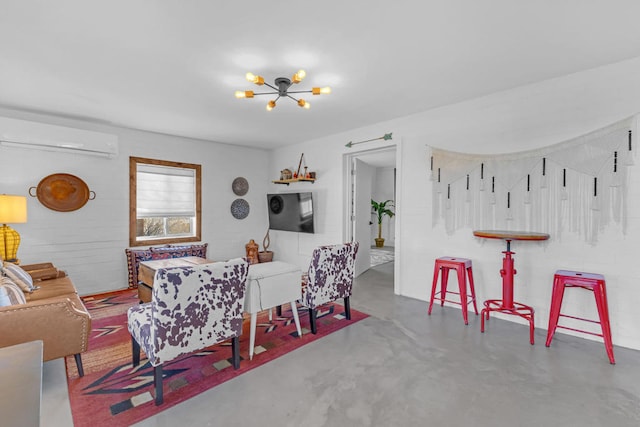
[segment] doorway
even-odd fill
[[[378,201],[393,200],[394,204],[393,211],[397,211],[398,205],[397,177],[398,172],[397,149],[396,145],[387,147],[350,153],[345,155],[344,163],[346,180],[345,197],[345,203],[347,214],[345,218],[345,235],[346,241],[356,240],[361,244],[356,262],[356,276],[368,270],[372,265],[380,262],[380,258],[387,262],[394,260],[397,255],[397,239],[399,227],[396,216],[390,219],[386,216],[383,222],[383,236],[385,240],[384,248],[375,248],[374,238],[378,235],[378,224],[376,215],[372,212],[371,199]],[[398,294],[398,287],[396,275],[394,273],[394,292]],[[394,265],[394,271],[397,272],[397,266]]]

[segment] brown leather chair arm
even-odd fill
[[[70,355],[82,353],[87,350],[89,334],[91,330],[91,317],[79,298],[75,297],[55,298],[6,307],[0,307],[0,347],[4,347],[35,340],[42,340],[44,344],[43,360],[46,361]]]

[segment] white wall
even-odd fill
[[[28,223],[13,225],[23,238],[18,254],[22,264],[51,261],[70,275],[81,295],[126,288],[127,284],[127,270],[124,249],[128,247],[129,173],[129,156],[134,156],[202,164],[202,242],[209,243],[208,257],[220,261],[245,254],[245,244],[251,239],[261,242],[267,228],[266,193],[269,178],[264,151],[253,149],[144,132],[4,110],[0,110],[1,116],[116,134],[119,138],[120,153],[114,160],[80,155],[0,147],[0,193],[24,195],[28,197]],[[37,186],[41,179],[53,173],[68,173],[81,177],[97,196],[80,209],[72,212],[56,212],[45,207],[37,199],[28,196],[28,188]],[[243,198],[250,203],[250,215],[242,220],[237,220],[230,214],[230,205],[237,197],[232,190],[232,180],[239,176],[245,177],[249,184],[249,191]]]
[[[340,174],[343,154],[355,150],[344,147],[345,142],[370,139],[393,131],[393,141],[367,143],[366,149],[399,143],[398,158],[399,204],[397,208],[397,290],[400,294],[427,301],[430,288],[433,259],[446,254],[473,258],[478,300],[497,298],[501,295],[501,279],[499,273],[504,245],[501,241],[481,241],[472,236],[472,230],[462,230],[449,237],[442,227],[432,227],[431,188],[428,178],[427,144],[454,151],[474,153],[497,153],[514,152],[551,145],[602,127],[634,114],[640,110],[640,58],[507,91],[427,112],[276,150],[272,153],[273,177],[278,169],[292,164],[303,151],[311,170],[318,170],[318,181],[310,187],[318,194],[317,234],[311,236],[281,235],[274,239],[280,258],[295,260],[304,267],[314,245],[341,241],[344,193]],[[614,344],[640,350],[640,336],[637,332],[640,279],[635,253],[640,244],[640,172],[636,165],[630,169],[629,220],[626,236],[616,225],[606,229],[595,246],[588,245],[577,236],[565,235],[561,241],[553,238],[545,243],[514,243],[516,271],[515,299],[531,305],[536,309],[536,328],[547,328],[552,279],[555,269],[564,268],[602,273],[607,279],[610,312]],[[566,296],[566,306],[577,315],[598,318],[591,294]],[[526,332],[523,328],[523,343],[527,342]],[[520,321],[509,315],[508,320]]]

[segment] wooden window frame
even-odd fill
[[[132,156],[129,161],[130,171],[130,189],[129,202],[130,206],[129,217],[129,245],[132,247],[150,245],[159,245],[201,241],[201,229],[202,225],[201,204],[201,165],[179,162],[137,157]],[[196,213],[195,236],[164,238],[139,240],[137,234],[137,166],[139,163],[170,167],[193,169],[195,170],[196,196],[195,194],[196,208]]]

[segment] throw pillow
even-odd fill
[[[26,304],[26,299],[24,294],[20,288],[7,277],[0,277],[0,306],[4,306],[20,304]]]
[[[16,284],[25,292],[31,293],[36,289],[33,284],[33,280],[31,276],[19,266],[15,264],[9,263],[5,263],[3,269],[5,275],[9,278]]]

